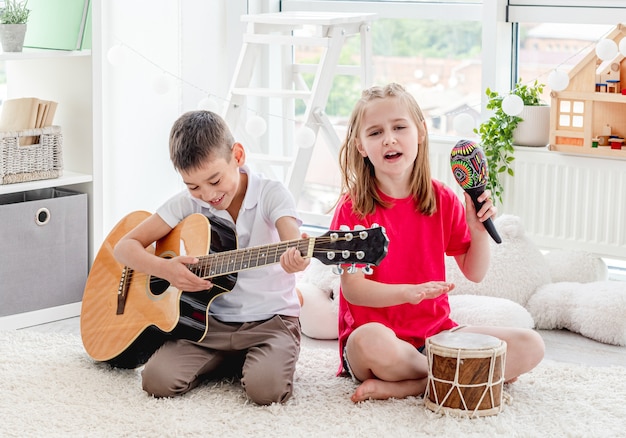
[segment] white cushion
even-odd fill
[[[583,251],[561,250],[553,250],[543,255],[551,274],[552,282],[575,282],[584,283],[596,281],[604,281],[608,279],[608,269],[603,259],[595,254]]]
[[[533,318],[527,310],[519,304],[507,299],[494,297],[471,295],[450,295],[449,299],[451,310],[451,318],[461,325],[482,326],[533,328],[534,324]]]
[[[605,343],[626,346],[626,282],[616,281],[602,281],[587,283],[563,282],[549,284],[539,287],[526,306],[534,319],[538,329],[567,329],[592,339]]]

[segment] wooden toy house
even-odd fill
[[[626,144],[620,145],[620,140],[626,137],[626,59],[619,50],[613,59],[602,61],[593,50],[582,61],[569,71],[569,84],[565,90],[551,92],[550,141],[549,150],[564,152],[626,158]],[[626,24],[619,24],[606,38],[614,41],[619,46],[621,40],[626,37]]]

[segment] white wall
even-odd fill
[[[241,41],[242,28],[239,16],[247,11],[246,0],[110,0],[102,2],[102,42],[101,53],[95,48],[93,56],[100,56],[102,64],[102,216],[102,227],[104,235],[127,213],[141,209],[153,211],[167,198],[185,187],[169,161],[168,136],[172,124],[183,112],[196,109],[199,101],[209,93],[219,95],[225,102]],[[170,89],[165,95],[156,93],[152,85],[156,77],[167,78]],[[123,48],[114,53],[124,53],[123,62],[114,65],[107,59],[111,48],[119,45]]]

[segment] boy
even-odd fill
[[[193,274],[187,265],[199,262],[195,257],[183,255],[169,259],[152,255],[145,248],[165,236],[183,219],[194,212],[226,221],[236,231],[238,247],[242,248],[301,238],[295,203],[291,195],[283,185],[252,173],[245,164],[245,151],[242,145],[234,140],[224,120],[214,113],[207,111],[192,111],[184,114],[174,123],[170,135],[170,157],[188,189],[170,199],[151,216],[121,239],[113,251],[117,260],[130,268],[168,280],[175,288],[189,292],[211,289],[212,283]],[[185,393],[198,385],[204,378],[218,376],[221,371],[241,377],[241,383],[248,397],[257,404],[264,405],[288,400],[292,393],[294,371],[300,348],[299,302],[295,290],[295,277],[291,274],[305,269],[309,262],[293,247],[280,256],[280,263],[240,272],[232,291],[219,296],[211,303],[207,335],[199,343],[183,339],[166,342],[146,363],[142,373],[142,384],[145,391],[156,397],[169,397]]]

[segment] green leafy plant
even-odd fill
[[[503,186],[500,174],[507,174],[514,177],[512,165],[514,158],[513,134],[517,126],[523,119],[518,116],[509,115],[502,108],[502,102],[505,97],[487,87],[486,92],[488,99],[486,109],[493,111],[493,115],[473,131],[480,136],[481,145],[486,155],[489,176],[487,187],[491,191],[495,201],[502,203],[503,191]],[[536,80],[531,84],[523,84],[521,78],[510,93],[520,97],[525,105],[535,106],[542,105],[541,96],[545,85],[540,83]]]
[[[5,7],[0,10],[0,24],[26,24],[28,20],[29,15],[31,11],[27,7],[28,0],[18,2],[17,0],[5,0]]]

